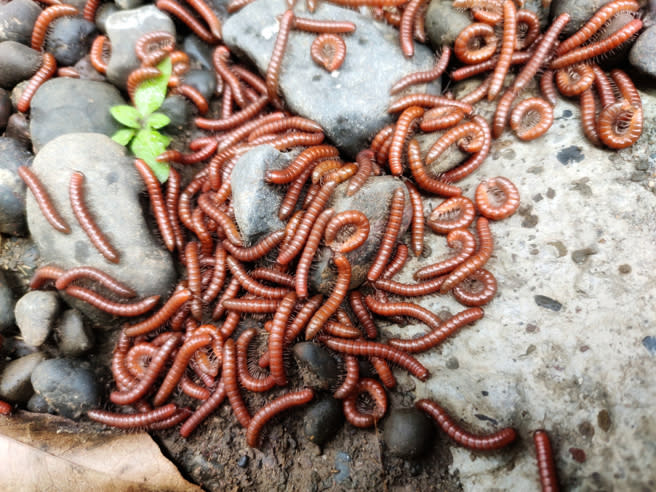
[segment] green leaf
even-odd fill
[[[170,118],[166,115],[162,113],[152,113],[148,118],[146,122],[146,126],[150,128],[157,129],[167,126],[171,122]]]
[[[134,107],[126,105],[117,105],[110,108],[110,112],[113,117],[119,122],[124,125],[131,128],[139,129],[140,125],[139,121],[140,115],[138,111]]]
[[[149,165],[156,175],[160,182],[164,182],[168,179],[169,169],[168,163],[161,163],[156,160],[156,157],[165,151],[170,142],[170,138],[154,130],[144,129],[138,132],[130,147],[133,153],[138,157],[142,159]]]
[[[121,145],[126,146],[134,136],[136,132],[134,129],[129,128],[125,128],[119,130],[112,135],[112,140],[113,140]]]
[[[166,97],[168,81],[171,75],[171,65],[170,56],[165,59],[156,66],[161,72],[160,76],[145,81],[140,84],[135,91],[134,98],[135,105],[139,113],[144,117],[148,116],[159,108]]]

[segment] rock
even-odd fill
[[[163,102],[158,111],[169,117],[171,121],[166,127],[166,133],[180,133],[186,130],[190,118],[192,114],[192,109],[191,105],[185,97],[178,95],[173,95],[166,98]]]
[[[382,235],[386,227],[390,201],[395,189],[400,186],[404,189],[405,201],[405,208],[399,238],[403,236],[410,223],[412,215],[408,192],[402,181],[392,176],[373,176],[368,179],[365,185],[351,197],[346,196],[347,183],[342,183],[337,187],[329,204],[337,213],[349,210],[358,210],[365,214],[369,220],[370,226],[369,236],[363,245],[346,255],[350,262],[352,267],[350,289],[355,288],[364,282],[371,263],[378,249]],[[311,269],[310,278],[311,286],[316,290],[326,295],[330,295],[336,274],[336,269],[331,267],[329,263],[333,255],[329,248],[324,247],[319,252]]]
[[[317,400],[308,406],[304,416],[304,433],[307,439],[320,446],[335,436],[344,423],[344,416],[341,402],[329,396]]]
[[[134,9],[140,6],[144,3],[143,0],[116,0],[115,2],[118,7],[122,10]]]
[[[38,4],[30,0],[13,0],[0,6],[0,41],[13,41],[27,45],[30,44],[34,23],[41,12]]]
[[[96,12],[95,21],[96,26],[101,33],[106,34],[106,23],[108,18],[113,14],[120,10],[116,4],[112,2],[107,3],[102,3]]]
[[[394,410],[387,416],[384,423],[383,438],[390,453],[403,458],[415,458],[424,454],[434,443],[435,428],[433,423],[429,417],[423,412],[414,408],[407,408]]]
[[[261,145],[244,154],[238,161],[232,173],[231,180],[235,218],[243,240],[245,244],[250,245],[266,234],[284,228],[285,224],[278,217],[277,213],[283,198],[281,186],[265,183],[264,176],[266,171],[272,169],[280,169],[289,165],[295,156],[295,152],[283,153],[268,145]]]
[[[15,309],[15,313],[16,323],[20,330],[23,340],[30,346],[37,347],[43,344],[51,332],[60,309],[58,294],[52,291],[31,291],[26,294],[17,301]]]
[[[452,45],[460,32],[466,27],[472,23],[471,18],[467,12],[452,8],[452,0],[432,0],[425,14],[425,28],[427,37],[435,50],[441,50],[442,46],[448,45]]]
[[[650,54],[656,44],[656,24],[641,33],[631,49],[629,56],[629,61],[634,68],[647,75],[653,78],[656,78],[656,62]]]
[[[9,118],[4,136],[15,140],[26,148],[31,145],[29,125],[29,121],[23,113],[14,113]]]
[[[30,412],[41,413],[54,413],[55,411],[54,407],[50,406],[46,400],[41,395],[34,393],[27,403],[27,408]]]
[[[41,65],[42,61],[42,57],[40,53],[20,43],[13,41],[0,42],[0,67],[3,67],[0,71],[0,87],[6,89],[11,89],[21,81],[29,79],[38,69]]]
[[[212,51],[209,46],[195,35],[192,34],[184,38],[183,49],[189,56],[193,60],[194,60],[200,64],[202,68],[209,70],[213,70]]]
[[[49,406],[53,407],[57,413],[68,418],[77,419],[87,411],[97,405],[99,398],[99,390],[93,372],[80,362],[70,359],[52,359],[41,362],[33,371],[31,379],[35,392],[44,398]]]
[[[434,63],[434,56],[426,46],[416,45],[415,56],[407,60],[400,51],[397,29],[350,10],[321,1],[312,18],[351,21],[358,27],[354,33],[343,36],[348,54],[341,68],[331,73],[313,63],[310,57],[310,45],[315,38],[314,34],[293,30],[286,48],[279,81],[279,91],[291,111],[320,123],[329,139],[345,153],[352,156],[367,145],[372,136],[382,127],[395,119],[387,112],[390,87],[402,77],[410,73],[430,69]],[[237,53],[242,53],[255,63],[261,73],[265,73],[275,41],[278,27],[276,17],[286,9],[286,0],[257,0],[230,16],[223,26],[224,42]],[[371,66],[376,66],[376,76],[371,76]],[[439,91],[439,82],[430,86]],[[304,15],[304,11],[299,4],[297,11]]]
[[[0,131],[2,131],[6,128],[9,118],[13,111],[11,100],[6,90],[0,88]]]
[[[30,166],[33,156],[13,138],[0,137],[0,233],[15,235],[20,235],[26,233],[25,210],[25,199],[26,187],[17,173],[18,166]]]
[[[125,103],[118,90],[110,84],[92,81],[66,78],[55,78],[44,83],[37,91],[31,103],[31,122],[30,127],[34,149],[37,153],[44,145],[56,137],[64,134],[85,132],[100,133],[110,136],[122,126],[114,120],[109,111],[111,107]],[[75,93],[75,97],[70,96]]]
[[[27,402],[34,392],[30,378],[35,367],[45,360],[45,355],[40,352],[35,352],[16,359],[8,363],[5,367],[0,376],[0,398],[8,400],[15,403],[23,403]]]
[[[68,66],[73,65],[88,53],[96,31],[95,24],[80,17],[70,17],[66,16],[58,19],[52,23],[47,39],[46,50],[53,54],[60,66]]]
[[[338,371],[336,361],[327,350],[315,343],[311,342],[300,342],[294,345],[293,351],[294,355],[302,369],[307,369],[301,372],[305,385],[326,389],[333,387],[337,382]],[[312,374],[308,374],[308,369]]]
[[[137,40],[146,33],[156,31],[165,31],[175,35],[175,27],[169,16],[152,5],[148,5],[136,9],[119,11],[109,16],[106,22],[106,30],[112,46],[111,57],[108,64],[106,76],[110,82],[124,89],[128,75],[135,69],[139,67],[140,63],[136,56],[134,49]]]
[[[560,36],[561,40],[570,36],[579,29],[593,16],[596,11],[609,2],[609,0],[591,0],[584,2],[573,0],[554,0],[551,5],[552,20],[564,12],[570,14],[570,20],[564,28]]]
[[[11,286],[17,296],[24,294],[29,290],[30,279],[40,262],[40,256],[37,248],[33,241],[29,237],[7,236],[3,236],[2,249],[3,251],[1,268],[6,268],[7,272],[7,276]]]
[[[144,190],[143,182],[134,170],[132,158],[126,155],[126,149],[105,135],[87,133],[63,135],[54,139],[44,146],[35,159],[32,168],[48,191],[56,208],[71,227],[71,234],[62,234],[53,229],[40,212],[31,193],[27,199],[27,216],[30,232],[41,253],[44,264],[56,264],[66,269],[76,266],[87,265],[101,269],[135,289],[140,297],[168,294],[176,276],[171,257],[160,242],[150,231],[144,219],[141,202]],[[81,171],[85,176],[84,189],[85,201],[96,222],[120,255],[120,262],[116,264],[110,263],[94,248],[74,217],[69,205],[68,186],[72,171]],[[96,309],[81,301],[70,302],[75,307],[91,318],[99,321],[106,320]]]
[[[57,341],[59,350],[63,356],[74,357],[79,356],[93,347],[93,339],[91,331],[85,327],[82,316],[78,310],[70,309],[63,312],[58,321],[55,327],[55,334]]]
[[[15,320],[14,313],[14,309],[15,303],[13,293],[8,284],[4,274],[0,271],[0,332],[1,332],[14,325]]]
[[[86,3],[86,0],[67,0],[67,2],[66,3],[71,5],[75,7],[81,12],[82,12]]]
[[[212,71],[196,69],[192,69],[185,73],[183,78],[183,82],[195,88],[209,101],[212,96],[213,96],[216,89],[216,74]]]

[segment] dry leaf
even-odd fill
[[[203,490],[184,479],[174,465],[163,455],[155,442],[145,433],[128,433],[98,432],[97,428],[52,415],[22,412],[14,416],[0,418],[0,490],[42,491],[46,490],[89,491],[191,491],[198,492]]]

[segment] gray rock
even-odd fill
[[[36,366],[46,359],[43,353],[36,352],[24,356],[10,362],[6,365],[0,376],[0,398],[8,400],[12,402],[19,403],[27,402],[34,392],[31,382],[31,375]]]
[[[56,78],[46,82],[37,91],[31,103],[31,118],[30,129],[34,148],[37,153],[46,143],[63,134],[84,132],[101,133],[110,136],[122,126],[114,120],[109,111],[112,106],[125,103],[118,90],[110,84],[92,81],[67,78]],[[75,93],[75,97],[70,96]]]
[[[209,70],[213,70],[212,51],[210,47],[196,36],[192,34],[184,38],[183,49],[189,56],[193,60],[199,63],[201,67]]]
[[[40,394],[34,393],[27,403],[27,408],[30,412],[41,413],[54,413],[55,411],[54,407],[50,406],[46,400]]]
[[[165,31],[175,35],[175,27],[169,16],[152,5],[148,5],[136,9],[119,11],[109,16],[106,22],[106,31],[111,43],[112,49],[111,57],[109,61],[106,74],[109,81],[124,89],[128,75],[135,69],[139,67],[140,63],[136,56],[134,49],[137,40],[146,33],[156,31]]]
[[[74,357],[79,356],[93,347],[93,337],[91,331],[85,327],[83,318],[80,312],[74,309],[70,309],[63,312],[58,321],[55,327],[55,334],[57,341],[59,350],[63,356]]]
[[[25,199],[26,187],[17,173],[18,166],[30,166],[33,157],[20,143],[13,139],[0,136],[0,233],[16,235],[20,235],[26,233],[25,210]]]
[[[34,390],[46,400],[47,404],[54,408],[57,413],[66,417],[76,419],[88,410],[96,406],[99,399],[99,389],[96,383],[94,374],[83,364],[71,359],[52,359],[41,362],[34,370],[31,379]]]
[[[29,46],[31,38],[33,26],[36,19],[41,12],[38,4],[30,0],[13,0],[0,6],[0,41],[15,41]]]
[[[2,131],[6,128],[9,118],[13,111],[10,97],[6,90],[0,88],[0,131]]]
[[[245,244],[250,245],[266,234],[284,228],[285,224],[279,219],[277,213],[283,197],[281,187],[265,183],[264,176],[266,171],[272,169],[281,169],[290,164],[296,154],[291,152],[283,153],[268,145],[263,145],[255,148],[243,155],[238,161],[234,168],[231,178],[235,218]]]
[[[653,51],[656,44],[656,24],[642,32],[631,49],[629,56],[629,60],[632,66],[641,72],[653,78],[656,78],[656,61],[653,56]]]
[[[183,79],[184,83],[189,85],[195,88],[209,101],[212,96],[213,96],[216,89],[216,74],[212,71],[196,69],[192,69],[185,73]]]
[[[66,66],[73,65],[88,53],[96,31],[95,24],[80,17],[63,17],[56,20],[52,23],[47,39],[46,50],[54,55],[59,65]]]
[[[610,1],[608,0],[590,0],[583,2],[572,0],[554,0],[551,5],[552,20],[563,13],[569,13],[570,19],[560,35],[561,40],[570,36],[575,32],[592,17],[597,10]]]
[[[186,131],[189,120],[192,114],[192,107],[190,103],[185,97],[178,95],[174,95],[166,98],[163,102],[158,111],[169,117],[171,121],[166,127],[166,133],[179,133]]]
[[[389,101],[389,90],[396,81],[409,73],[428,69],[434,65],[434,56],[428,48],[417,44],[414,57],[406,59],[401,52],[398,41],[398,31],[390,26],[377,22],[354,11],[322,2],[313,14],[313,18],[352,21],[358,26],[355,32],[343,37],[347,47],[347,56],[341,69],[329,73],[311,61],[309,48],[316,35],[299,31],[291,31],[282,64],[278,90],[293,112],[312,119],[319,123],[333,143],[346,153],[353,156],[366,145],[375,132],[394,118],[386,112]],[[286,9],[286,0],[257,0],[231,16],[223,25],[224,42],[238,53],[243,53],[252,60],[261,72],[265,73],[275,41],[278,25],[276,17]],[[373,65],[377,69],[374,77],[371,72]],[[298,5],[297,11],[301,14],[305,11]],[[439,83],[430,86],[439,90]]]
[[[106,23],[108,18],[113,14],[120,10],[116,4],[112,2],[107,3],[102,3],[96,12],[95,20],[96,26],[101,33],[106,34]]]
[[[350,288],[355,288],[365,281],[368,270],[377,250],[387,223],[389,206],[394,190],[400,186],[404,189],[405,199],[405,208],[399,238],[403,236],[410,223],[412,215],[408,192],[402,181],[392,176],[375,176],[369,178],[364,186],[357,193],[350,197],[345,196],[348,183],[343,183],[338,186],[329,205],[337,213],[349,210],[358,210],[365,214],[369,220],[370,226],[369,237],[362,246],[353,251],[346,254],[352,268]],[[336,274],[335,268],[331,268],[329,264],[332,254],[330,250],[324,247],[319,253],[311,272],[310,281],[313,288],[319,292],[327,295],[331,292]]]
[[[383,438],[390,453],[403,458],[415,458],[424,454],[434,443],[435,428],[431,419],[423,412],[414,408],[406,408],[392,411],[386,418],[384,423]]]
[[[0,332],[1,332],[14,325],[15,320],[14,313],[14,309],[15,303],[12,290],[10,288],[2,271],[0,269]]]
[[[3,70],[0,70],[0,88],[11,89],[17,84],[22,81],[30,78],[38,69],[41,65],[42,61],[42,57],[40,53],[20,43],[13,41],[0,42],[0,66]]]
[[[142,0],[116,0],[115,3],[119,8],[123,10],[134,9],[142,5],[145,2]]]
[[[66,3],[71,5],[75,7],[81,12],[82,12],[86,3],[86,0],[67,0],[67,2]]]
[[[334,436],[342,426],[344,422],[344,416],[341,402],[331,397],[325,397],[310,404],[307,408],[304,418],[304,433],[307,439],[318,445],[322,445]]]
[[[11,115],[8,121],[4,136],[12,139],[16,141],[27,149],[31,144],[29,122],[25,114],[17,112]]]
[[[338,371],[336,361],[327,350],[315,343],[311,342],[300,342],[294,345],[293,351],[294,355],[300,366],[304,369],[301,373],[304,380],[304,385],[325,389],[333,387],[337,382]]]
[[[15,313],[16,323],[20,330],[22,337],[26,344],[35,347],[42,345],[48,337],[51,332],[60,310],[59,296],[53,291],[31,291],[26,294],[17,301],[15,308]]]
[[[427,37],[430,41],[435,50],[439,50],[443,46],[448,45],[452,45],[460,32],[473,22],[467,12],[452,8],[452,0],[432,0],[426,12],[425,19],[425,28]]]
[[[143,182],[133,168],[132,159],[126,155],[126,149],[105,135],[88,133],[61,135],[43,147],[35,159],[32,168],[49,192],[55,206],[71,227],[71,234],[65,235],[54,230],[44,218],[30,194],[27,199],[27,216],[30,232],[41,253],[44,264],[56,264],[65,269],[76,266],[87,265],[99,268],[135,289],[141,297],[157,294],[166,295],[176,277],[171,258],[159,240],[153,236],[145,222],[140,199],[144,189]],[[85,176],[84,190],[86,203],[96,222],[120,255],[120,261],[117,265],[109,262],[91,245],[86,235],[78,225],[69,205],[68,185],[72,171],[81,171]],[[71,302],[74,306],[92,319],[103,320],[96,309],[83,302]]]

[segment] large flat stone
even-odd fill
[[[282,64],[279,82],[279,91],[285,102],[293,112],[312,119],[321,124],[327,136],[345,153],[352,156],[367,145],[369,140],[380,128],[395,119],[385,111],[390,101],[389,90],[396,81],[407,74],[432,68],[435,60],[432,52],[425,45],[416,45],[414,58],[406,59],[399,48],[398,30],[351,10],[321,2],[313,15],[307,13],[300,1],[295,10],[298,15],[320,19],[347,20],[356,23],[356,32],[343,36],[347,49],[346,58],[341,68],[331,73],[315,64],[310,57],[310,45],[317,35],[295,30],[290,35]],[[224,42],[237,53],[242,53],[254,62],[260,71],[265,74],[277,35],[278,25],[276,17],[286,10],[286,0],[257,0],[230,17],[223,26]],[[432,90],[439,90],[439,83],[433,83]]]

